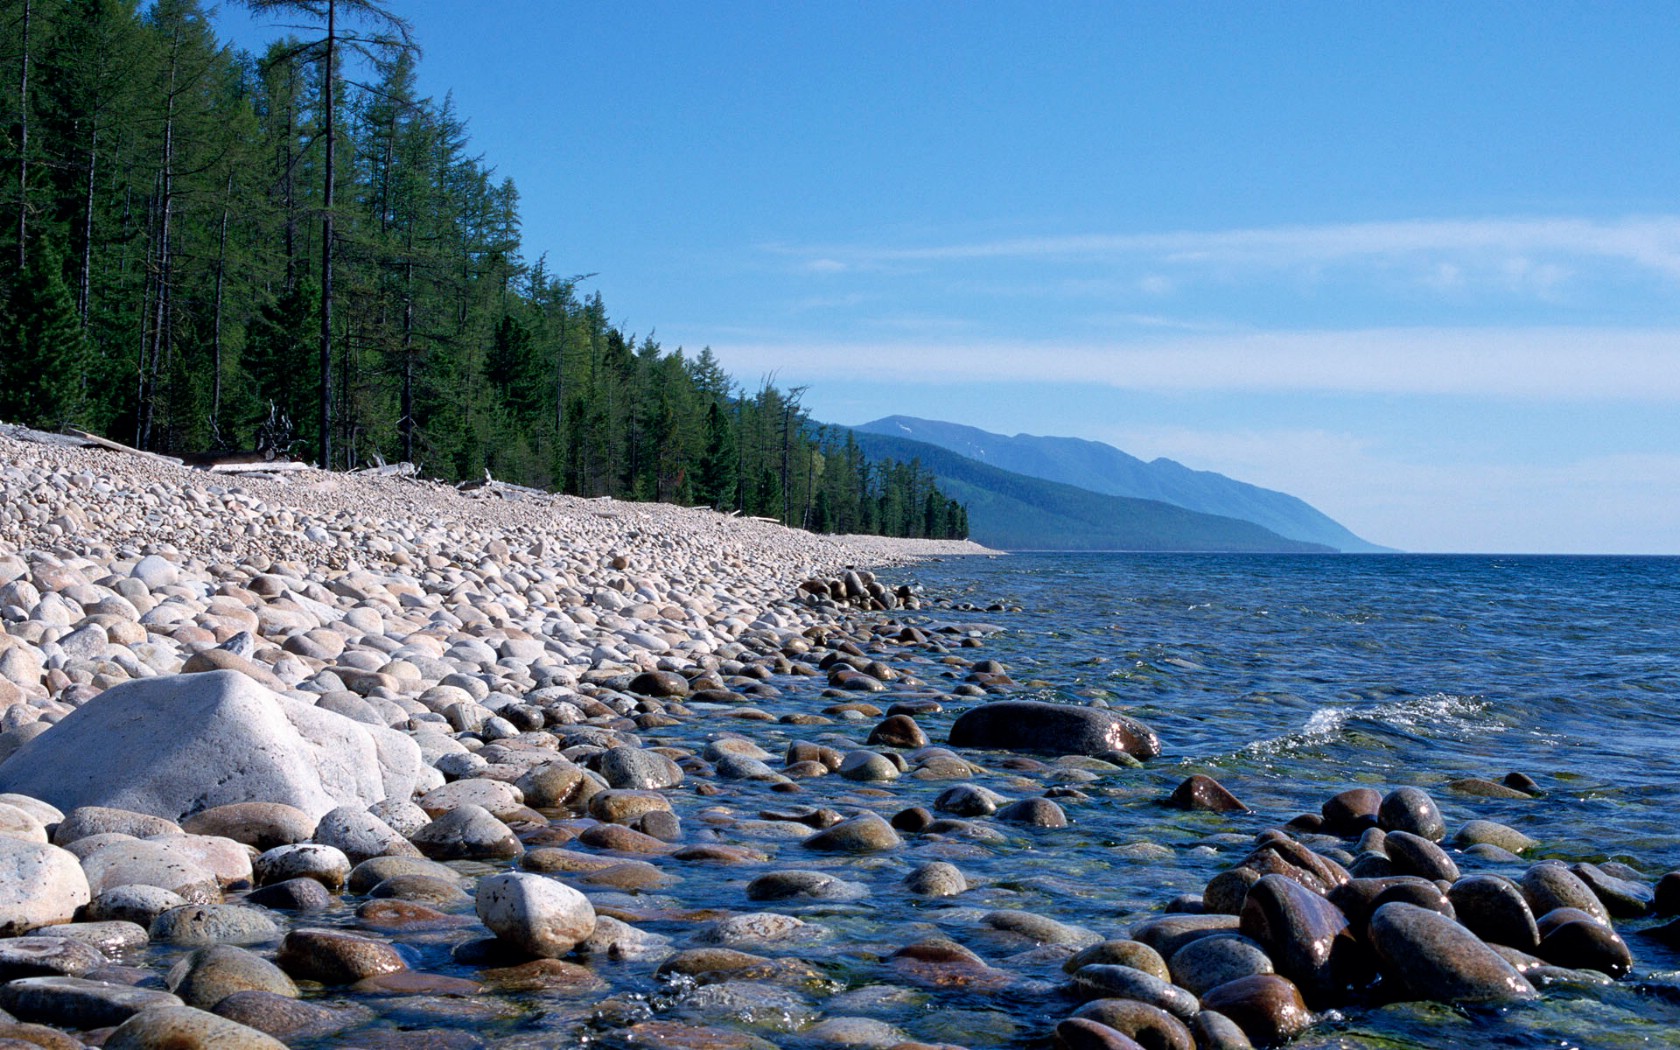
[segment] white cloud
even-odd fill
[[[862,247],[825,249],[825,257],[869,262],[1047,258],[1154,257],[1182,263],[1229,263],[1270,266],[1414,255],[1491,253],[1507,257],[1552,254],[1620,259],[1680,280],[1680,216],[1650,216],[1611,220],[1568,218],[1504,218],[1473,220],[1421,220],[1137,234],[1091,234],[1018,238],[914,247]]]
[[[1546,328],[1410,328],[1249,333],[1213,333],[1111,342],[954,341],[948,338],[845,342],[773,341],[713,344],[733,368],[751,371],[768,367],[796,370],[803,376],[927,382],[1050,382],[1096,384],[1121,389],[1176,392],[1296,392],[1470,396],[1526,400],[1680,402],[1680,329]]]

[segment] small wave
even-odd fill
[[[1256,741],[1245,746],[1237,753],[1252,756],[1268,756],[1319,747],[1342,736],[1353,728],[1413,735],[1462,739],[1490,732],[1503,732],[1507,727],[1484,716],[1490,704],[1483,699],[1452,694],[1438,693],[1418,698],[1358,705],[1322,707],[1314,711],[1300,729],[1271,739]]]

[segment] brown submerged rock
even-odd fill
[[[1346,918],[1336,906],[1292,880],[1268,874],[1251,887],[1240,917],[1240,931],[1263,947],[1281,975],[1289,979],[1309,998],[1339,998],[1348,988],[1362,982],[1368,968],[1361,949]]]
[[[1370,921],[1370,939],[1381,965],[1382,974],[1424,1000],[1491,1002],[1529,998],[1536,994],[1532,984],[1505,959],[1464,926],[1436,912],[1409,904],[1393,903],[1380,907]]]
[[[1382,800],[1381,794],[1373,788],[1361,787],[1341,792],[1322,804],[1323,829],[1333,835],[1353,836],[1377,825],[1378,815]]]
[[[1070,754],[1097,755],[1118,750],[1143,760],[1160,754],[1160,742],[1154,731],[1142,723],[1107,709],[1030,701],[996,701],[967,710],[951,726],[949,741],[952,746]]]
[[[1099,999],[1086,1003],[1073,1013],[1072,1017],[1094,1021],[1122,1034],[1148,1050],[1197,1050],[1194,1039],[1186,1023],[1160,1007],[1129,999]]]
[[[1526,952],[1533,952],[1539,945],[1539,933],[1535,917],[1520,889],[1509,880],[1493,875],[1472,875],[1460,879],[1448,890],[1448,899],[1453,903],[1458,921],[1488,943],[1503,945]]]
[[[1296,986],[1286,978],[1275,975],[1257,975],[1238,979],[1214,988],[1202,997],[1202,1009],[1219,1013],[1232,1020],[1255,1045],[1270,1045],[1285,1042],[1305,1030],[1311,1023],[1312,1017]]]
[[[1167,801],[1167,805],[1178,809],[1219,813],[1236,812],[1248,812],[1249,808],[1214,778],[1201,774],[1195,774],[1179,784]]]
[[[1055,1031],[1055,1045],[1066,1050],[1143,1050],[1142,1046],[1132,1038],[1109,1026],[1087,1018],[1073,1017],[1060,1022]]]

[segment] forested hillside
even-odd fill
[[[707,351],[690,356],[613,324],[605,303],[564,266],[522,255],[518,190],[471,150],[463,116],[417,89],[418,47],[392,6],[368,0],[250,0],[245,5],[309,27],[254,56],[224,46],[198,0],[0,0],[0,105],[5,123],[0,192],[9,220],[0,235],[0,418],[47,427],[77,425],[147,449],[179,453],[267,444],[336,469],[401,458],[442,479],[497,478],[575,493],[712,505],[821,530],[960,536],[964,514],[916,464],[871,463],[809,424],[797,389],[740,388]]]

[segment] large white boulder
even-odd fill
[[[277,802],[296,807],[316,820],[340,805],[370,806],[387,798],[409,800],[423,768],[419,747],[400,732],[362,723],[276,693],[234,671],[213,671],[130,681],[106,690],[27,743],[0,766],[0,790],[31,795],[66,810],[82,806],[116,807],[177,820],[211,807],[250,802]]]

